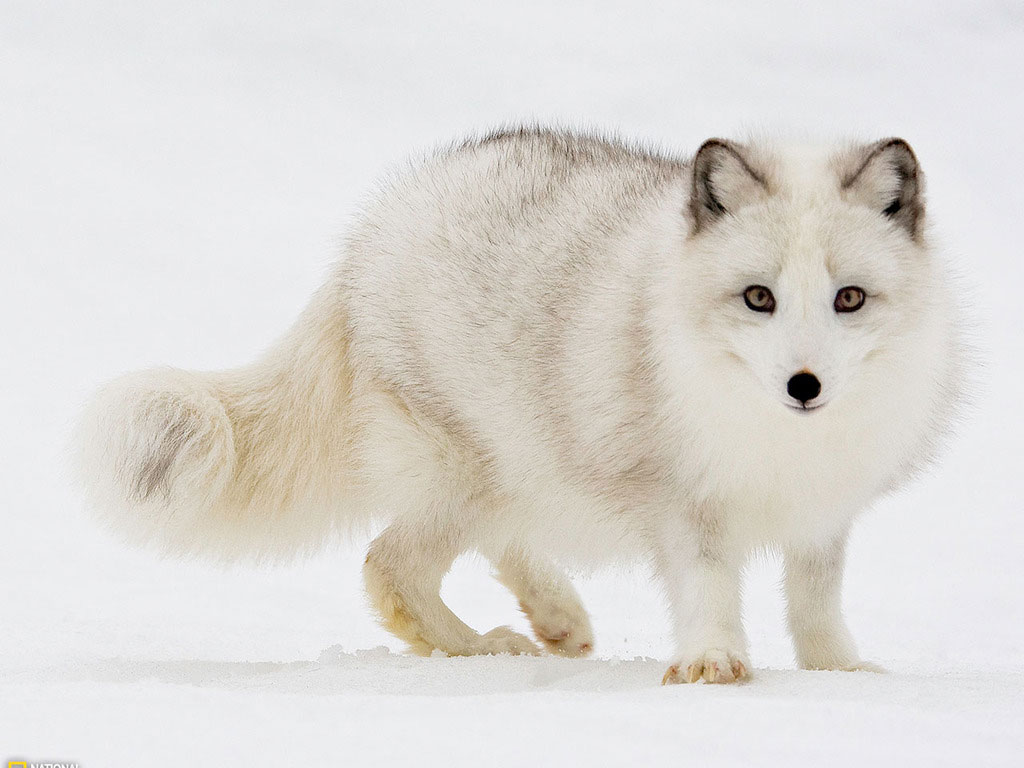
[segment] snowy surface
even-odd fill
[[[0,0],[0,568],[0,759],[75,760],[83,766],[278,765],[647,765],[1020,765],[1024,751],[1024,491],[1022,293],[1024,7],[1018,2],[763,3],[515,3],[57,2]],[[363,540],[300,564],[260,570],[161,560],[111,541],[85,516],[63,461],[69,424],[86,393],[120,371],[162,363],[208,369],[247,361],[287,326],[321,278],[348,218],[385,168],[460,134],[522,119],[602,126],[687,152],[707,137],[760,129],[870,137],[901,134],[914,144],[928,174],[931,218],[973,304],[981,364],[972,375],[973,410],[940,465],[906,492],[878,504],[856,528],[846,588],[847,613],[864,655],[892,670],[886,675],[795,672],[772,559],[751,564],[745,603],[756,678],[742,687],[658,686],[671,646],[663,604],[639,567],[578,577],[597,632],[597,658],[409,658],[369,617],[358,575]],[[446,599],[476,628],[525,623],[482,563],[467,557],[446,582]]]

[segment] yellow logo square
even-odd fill
[[[7,768],[27,768],[27,763],[23,761],[20,762],[10,761]]]

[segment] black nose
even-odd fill
[[[810,373],[803,372],[795,375],[790,379],[787,386],[787,390],[790,396],[802,403],[806,403],[818,396],[821,390],[821,385],[816,376]]]

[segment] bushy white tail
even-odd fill
[[[343,521],[344,485],[351,476],[348,425],[352,378],[347,359],[347,327],[342,313],[324,289],[285,339],[256,364],[232,371],[201,373],[165,368],[125,375],[104,387],[87,407],[77,433],[78,463],[92,507],[104,521],[137,543],[146,543],[175,554],[209,554],[229,561],[243,557],[278,558],[317,548]]]

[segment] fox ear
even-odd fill
[[[694,233],[705,228],[724,215],[732,213],[767,194],[767,185],[764,176],[754,170],[743,154],[743,147],[733,142],[713,137],[702,144],[693,161],[692,186],[690,204]]]
[[[916,156],[908,143],[900,138],[888,138],[865,147],[850,172],[843,178],[841,188],[848,200],[867,206],[889,218],[915,239],[919,236],[924,211],[923,178]]]

